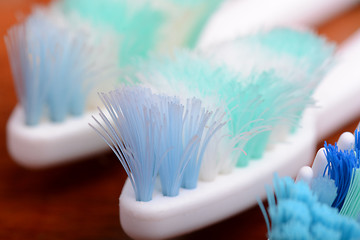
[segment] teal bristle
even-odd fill
[[[224,107],[227,114],[228,122],[226,132],[222,133],[234,141],[229,148],[229,152],[236,151],[233,157],[238,158],[242,152],[241,149],[249,138],[256,133],[260,132],[267,128],[267,119],[259,121],[259,119],[263,119],[264,112],[270,105],[263,106],[262,99],[257,98],[256,84],[250,84],[247,86],[237,79],[241,76],[234,72],[230,71],[224,66],[216,66],[211,64],[209,60],[196,53],[191,53],[187,51],[178,51],[173,58],[159,58],[152,61],[139,63],[139,72],[144,77],[140,77],[142,84],[153,86],[158,89],[171,93],[175,92],[197,96],[202,99],[208,99],[216,108],[220,104],[225,104]],[[267,80],[261,75],[257,79]],[[249,136],[246,138],[239,138],[245,134]],[[218,98],[220,100],[213,100]]]
[[[279,126],[291,130],[298,126],[303,110],[313,103],[311,95],[316,85],[321,80],[321,76],[314,77],[316,70],[325,72],[333,52],[333,45],[327,44],[324,40],[309,33],[296,33],[292,30],[286,30],[282,37],[292,34],[301,38],[311,38],[315,47],[323,44],[324,54],[320,65],[320,60],[308,63],[314,65],[311,74],[308,65],[295,65],[304,62],[314,54],[313,49],[302,55],[292,53],[291,47],[285,47],[278,55],[276,47],[270,48],[265,38],[274,34],[277,40],[287,42],[287,39],[281,38],[276,34],[278,30],[263,35],[259,34],[258,40],[253,43],[249,40],[256,37],[251,36],[242,40],[242,49],[231,48],[235,53],[229,53],[232,57],[247,51],[246,47],[255,49],[259,48],[264,52],[264,56],[260,57],[254,56],[255,61],[250,72],[243,69],[241,65],[251,58],[249,55],[242,56],[242,61],[227,62],[222,50],[211,50],[207,52],[198,52],[192,53],[185,51],[175,52],[174,57],[153,57],[149,63],[139,62],[139,74],[147,77],[146,82],[140,80],[140,84],[150,85],[160,89],[176,89],[175,92],[180,89],[188,89],[195,95],[203,99],[211,97],[219,98],[225,104],[228,118],[228,133],[223,133],[235,141],[229,144],[236,147],[232,149],[238,153],[230,155],[238,160],[234,162],[239,166],[246,166],[250,159],[257,159],[261,158],[267,146],[272,139],[274,134],[272,130],[276,130]],[[285,61],[284,66],[279,63],[260,69],[261,58],[266,58],[269,54],[274,60],[278,57]],[[293,46],[303,41],[295,41],[293,36],[287,45]],[[235,142],[238,136],[247,133],[247,138],[241,138],[241,142]],[[289,57],[292,64],[285,62]],[[308,41],[305,45],[313,46]],[[266,43],[262,44],[262,37]],[[217,52],[221,56],[215,56]],[[242,150],[247,154],[242,154]]]
[[[239,38],[231,42],[216,46],[210,49],[206,55],[216,63],[221,65],[225,65],[234,71],[239,72],[245,77],[237,79],[244,82],[254,82],[253,77],[262,73],[263,78],[268,80],[256,85],[257,91],[264,102],[267,101],[269,108],[264,108],[279,111],[276,113],[269,113],[265,112],[265,120],[267,116],[271,124],[268,124],[271,130],[276,130],[280,127],[292,132],[297,128],[303,112],[306,107],[313,104],[311,95],[331,65],[333,55],[335,48],[334,44],[329,43],[324,39],[310,32],[301,32],[289,29],[273,29],[273,30]],[[248,154],[247,158],[261,158],[265,148],[270,141],[278,141],[276,134],[268,131],[264,131],[256,136],[247,143],[245,150]],[[244,160],[239,162],[240,166],[248,161]],[[271,107],[275,105],[279,105],[276,107]]]
[[[340,214],[348,216],[356,220],[359,218],[360,214],[360,169],[354,169],[351,176],[351,181],[349,187],[348,193],[347,194],[343,205],[340,211]]]
[[[313,193],[305,182],[299,182],[295,183],[292,179],[287,177],[281,179],[276,175],[273,180],[274,184],[274,194],[269,190],[267,191],[269,207],[268,206],[269,219],[265,222],[270,222],[268,225],[268,235],[269,239],[320,239],[360,239],[360,225],[354,220],[348,217],[340,215],[336,209],[329,206],[318,201],[317,196]],[[268,219],[266,212],[262,206],[264,217]]]
[[[217,64],[225,64],[234,70],[242,73],[247,76],[257,72],[272,71],[286,82],[293,84],[293,88],[289,89],[292,94],[292,99],[296,102],[298,107],[294,111],[293,115],[297,115],[296,119],[300,119],[304,109],[313,103],[311,95],[317,86],[331,66],[333,56],[335,49],[335,45],[331,43],[311,32],[299,31],[283,28],[278,28],[239,38],[233,41],[213,47],[208,53],[208,56],[212,57]],[[292,133],[298,124],[298,121],[294,121],[292,126],[287,126]],[[259,91],[268,91],[266,83]]]
[[[217,174],[228,173],[237,166],[242,167],[248,165],[250,160],[262,157],[268,145],[273,140],[275,134],[279,127],[284,127],[287,131],[298,126],[303,109],[313,103],[311,92],[320,80],[307,73],[306,67],[295,65],[305,59],[297,59],[298,55],[289,53],[284,57],[279,54],[284,64],[270,62],[270,67],[260,68],[261,57],[254,57],[255,61],[250,71],[243,70],[241,65],[247,59],[251,60],[250,55],[243,56],[245,60],[233,63],[222,61],[212,55],[212,51],[207,52],[183,50],[177,50],[172,56],[155,54],[149,59],[138,58],[134,65],[135,72],[131,72],[125,78],[127,86],[133,85],[152,89],[155,97],[164,93],[168,96],[181,96],[181,99],[167,97],[161,105],[161,109],[169,109],[165,111],[170,125],[163,125],[167,131],[159,133],[164,141],[154,151],[164,154],[159,172],[163,194],[167,196],[177,196],[180,187],[195,188],[200,173],[201,180],[213,180]],[[267,57],[271,56],[270,60],[278,61],[275,49],[267,49],[268,45],[258,45],[265,52],[263,58],[269,61]],[[328,69],[327,63],[331,57],[329,49],[329,55],[312,71],[324,71]],[[205,109],[212,109],[215,118],[211,117]],[[233,53],[237,56],[241,51],[253,50],[245,46],[243,50]],[[218,110],[221,114],[214,114],[214,109]],[[184,103],[183,99],[187,99],[187,105],[179,103]],[[331,45],[325,47],[333,49]],[[299,193],[299,197],[306,198]],[[280,188],[286,188],[286,184]]]
[[[86,20],[96,27],[108,26],[118,32],[121,37],[121,44],[119,50],[120,65],[128,65],[133,56],[144,57],[149,50],[153,49],[159,39],[157,38],[160,27],[163,23],[163,14],[152,7],[150,3],[146,2],[138,6],[135,2],[125,1],[103,0],[104,1],[90,0],[83,0],[69,1],[65,0],[63,3],[63,7],[66,14],[69,14],[75,11]]]
[[[222,0],[197,1],[159,0],[154,1],[142,0],[106,0],[102,1],[92,0],[64,0],[60,2],[60,6],[67,15],[71,16],[75,13],[85,20],[83,21],[88,21],[94,26],[100,28],[108,28],[114,30],[120,38],[119,57],[120,66],[127,66],[131,65],[133,58],[136,57],[146,58],[149,53],[156,52],[166,53],[177,47],[194,47],[205,24]]]
[[[245,38],[250,44],[258,44],[267,49],[269,49],[280,56],[291,56],[298,63],[307,68],[307,74],[313,74],[320,70],[325,70],[320,68],[326,63],[330,56],[332,56],[335,50],[335,45],[331,44],[324,38],[322,38],[317,35],[310,32],[303,32],[285,28],[278,28],[270,31],[256,34]],[[278,41],[282,39],[286,41]]]
[[[25,112],[25,121],[27,125],[37,125],[44,114],[46,109],[49,114],[50,121],[61,122],[69,115],[79,116],[84,112],[86,105],[86,100],[89,93],[95,83],[96,76],[103,71],[102,66],[98,68],[94,66],[95,62],[94,56],[98,54],[88,43],[84,34],[69,29],[56,22],[47,10],[41,9],[36,9],[36,11],[26,19],[24,23],[13,26],[5,37],[5,41],[7,48],[17,93],[19,101]]]

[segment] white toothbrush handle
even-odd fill
[[[314,94],[314,98],[319,109],[315,112],[316,125],[317,129],[318,139],[323,139],[331,133],[335,129],[337,129],[360,115],[360,69],[359,65],[360,61],[360,29],[353,36],[343,43],[337,54],[338,58],[334,67],[327,75],[318,87]]]
[[[227,0],[220,8],[209,21],[201,37],[198,45],[200,48],[207,47],[214,44],[237,37],[237,36],[256,32],[262,29],[277,26],[305,27],[306,28],[313,27],[327,21],[336,15],[344,11],[357,4],[357,0],[279,0]]]

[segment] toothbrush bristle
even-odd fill
[[[355,141],[354,145],[354,149],[358,155],[360,152],[359,152],[360,150],[360,132],[357,128],[354,133]]]
[[[340,215],[336,209],[329,206],[318,201],[317,196],[312,192],[307,184],[301,181],[296,183],[290,178],[281,178],[274,176],[274,195],[269,189],[268,194],[268,201],[269,205],[268,210],[271,226],[268,235],[269,239],[345,239],[358,239],[360,236],[360,227],[356,221],[345,216]]]
[[[152,150],[161,155],[161,164],[159,171],[163,194],[167,196],[176,196],[181,186],[187,188],[195,188],[199,177],[206,180],[213,180],[219,173],[228,173],[237,166],[243,167],[247,165],[251,159],[260,159],[271,141],[278,142],[279,138],[274,137],[279,129],[288,134],[293,132],[299,124],[302,112],[306,106],[313,104],[311,94],[316,84],[320,81],[320,77],[315,72],[327,69],[325,65],[332,53],[332,45],[327,46],[325,42],[316,42],[317,38],[311,35],[312,39],[307,45],[323,46],[325,52],[319,59],[313,63],[313,70],[307,66],[287,65],[286,74],[280,73],[283,69],[275,64],[269,68],[253,71],[249,74],[238,71],[236,67],[222,64],[212,59],[204,52],[191,52],[187,50],[176,51],[172,56],[160,56],[144,60],[138,59],[136,65],[137,71],[130,73],[128,84],[151,88],[154,92],[153,96],[159,102],[154,105],[161,116],[160,121],[162,121],[159,134],[161,143]],[[292,59],[291,63],[301,63],[304,59],[311,58],[313,54],[313,49],[303,55],[293,51],[292,46],[304,42],[295,38],[305,38],[309,36],[291,32],[279,33],[275,31],[264,35],[259,34],[257,43],[261,48],[271,52],[273,59],[277,56],[275,52]],[[268,43],[274,41],[287,41],[283,37],[292,34],[297,36],[290,39],[290,43],[280,50]],[[168,97],[157,94],[165,92],[169,96],[181,96],[181,99]],[[183,99],[187,99],[187,104],[180,104]],[[204,109],[219,109],[212,112]],[[251,35],[245,42],[253,39]],[[222,114],[214,114],[217,110]],[[238,66],[244,62],[237,62]],[[141,133],[136,128],[135,132]]]
[[[157,175],[160,175],[162,191],[165,196],[176,196],[179,192],[182,182],[185,188],[194,188],[197,182],[204,149],[214,133],[224,125],[221,118],[214,118],[207,129],[207,125],[213,113],[205,109],[199,99],[188,99],[185,106],[181,103],[179,98],[153,94],[149,89],[138,87],[126,87],[101,95],[109,117],[100,110],[100,116],[104,124],[96,121],[100,128],[97,132],[101,135],[119,159],[128,175],[132,184],[138,201],[151,201]]]
[[[340,214],[348,216],[356,220],[358,220],[358,219],[360,215],[360,169],[354,169],[351,176],[351,181],[350,183],[348,192],[344,201],[344,203],[340,211]]]
[[[279,99],[279,109],[286,108],[288,113],[291,108],[291,104],[296,106],[291,116],[286,117],[279,115],[275,120],[280,121],[286,120],[288,124],[277,124],[276,128],[282,125],[293,133],[299,124],[304,109],[313,103],[311,96],[317,86],[322,79],[325,73],[330,69],[335,48],[334,44],[328,42],[324,39],[311,32],[301,32],[284,28],[280,28],[258,33],[253,35],[241,37],[231,42],[220,44],[211,48],[206,54],[216,64],[224,64],[234,71],[241,72],[244,77],[251,81],[251,76],[257,73],[270,72],[281,79],[276,85],[275,89],[280,86],[284,88],[283,84],[288,84],[288,88],[284,89],[283,93],[292,94],[286,104]],[[261,92],[268,94],[264,91],[272,91],[269,87],[273,81],[268,81],[258,87]],[[282,139],[272,134],[270,138],[276,142]],[[264,133],[264,139],[266,139],[266,134]],[[271,107],[272,110],[277,108]]]
[[[59,5],[67,16],[78,15],[84,21],[88,21],[94,26],[100,29],[108,29],[115,32],[121,39],[118,53],[119,61],[121,66],[131,66],[134,57],[147,58],[150,53],[155,52],[167,53],[172,50],[179,47],[186,47],[193,48],[207,20],[211,14],[223,0],[180,1],[168,0],[153,1],[141,0],[125,0],[121,1],[105,0],[101,1],[93,0],[62,0]]]
[[[62,122],[69,115],[73,115],[78,116],[82,114],[86,106],[86,98],[95,81],[96,77],[102,70],[94,68],[95,55],[98,54],[86,43],[86,35],[79,32],[75,32],[57,23],[46,9],[36,9],[36,11],[25,20],[25,22],[14,26],[9,30],[5,40],[12,70],[18,98],[25,112],[26,125],[34,125],[38,124],[43,114],[45,107],[48,111],[50,120],[57,122]]]
[[[319,202],[326,204],[329,206],[331,206],[335,199],[337,195],[337,188],[333,179],[331,179],[327,176],[320,176],[318,177],[313,179],[311,183],[311,188],[313,192],[317,195]]]
[[[335,184],[337,188],[337,196],[332,205],[340,210],[342,207],[350,185],[352,173],[353,169],[359,168],[359,161],[353,150],[348,150],[342,151],[338,150],[337,145],[334,146],[325,144],[325,153],[328,163],[325,169],[328,173],[328,176],[335,181]]]
[[[162,117],[159,110],[156,106],[158,98],[152,97],[150,91],[146,89],[130,89],[118,90],[113,91],[108,94],[104,93],[100,94],[102,100],[107,110],[107,115],[100,110],[100,116],[103,122],[96,121],[100,129],[96,131],[102,136],[121,162],[132,184],[136,196],[136,200],[141,201],[151,201],[156,178],[159,170],[162,152],[154,152],[154,148],[160,144],[161,138],[160,132],[162,121]]]
[[[5,41],[12,71],[14,82],[16,89],[17,96],[25,111],[26,123],[28,125],[36,125],[39,121],[42,114],[46,98],[46,88],[47,84],[46,80],[42,77],[44,70],[38,67],[40,63],[40,53],[41,46],[33,39],[33,35],[40,33],[37,31],[33,31],[32,35],[28,36],[28,25],[32,26],[32,22],[37,22],[37,19],[29,19],[28,24],[14,26],[10,29],[5,37]]]
[[[206,111],[201,105],[201,101],[196,99],[192,99],[190,103],[189,99],[187,103],[188,114],[185,120],[184,125],[184,130],[187,131],[183,134],[188,137],[195,132],[197,136],[201,137],[199,142],[195,143],[198,145],[196,149],[192,155],[188,164],[185,169],[182,185],[182,187],[190,189],[195,188],[198,180],[204,154],[207,148],[208,143],[210,142],[216,132],[220,130],[226,123],[221,121],[223,117],[219,114],[219,109],[215,113]]]
[[[221,101],[226,110],[228,119],[227,130],[215,137],[219,140],[217,145],[227,149],[224,159],[237,158],[225,164],[215,158],[211,161],[204,161],[203,171],[213,171],[208,174],[201,174],[206,179],[213,179],[217,172],[229,172],[235,165],[242,167],[248,165],[250,159],[260,159],[269,143],[275,143],[284,139],[276,136],[277,132],[291,133],[295,131],[299,124],[304,108],[313,104],[311,95],[321,78],[316,72],[325,72],[329,69],[327,64],[333,53],[333,45],[310,33],[300,33],[290,30],[275,30],[264,34],[243,38],[242,49],[231,48],[231,54],[236,56],[241,54],[247,48],[261,48],[265,52],[263,58],[268,61],[267,54],[271,53],[272,59],[276,59],[280,56],[286,64],[285,69],[281,64],[275,63],[268,68],[260,69],[255,68],[260,65],[257,61],[259,56],[253,64],[254,70],[248,74],[243,72],[242,64],[248,64],[249,54],[234,63],[229,64],[220,61],[221,57],[215,57],[210,53],[221,53],[222,49],[206,52],[176,51],[173,57],[153,58],[151,62],[140,62],[139,68],[144,80],[139,82],[160,89],[166,89],[171,93],[181,91],[181,95],[197,96],[207,102],[210,96]],[[321,46],[322,55],[308,65],[303,63],[306,59],[316,58],[314,48]],[[303,48],[312,47],[303,54],[296,52],[296,46],[301,44]],[[278,45],[272,42],[284,42],[284,46]],[[286,63],[287,58],[291,60],[292,65]],[[227,147],[220,143],[227,141]],[[290,40],[284,37],[290,35]],[[214,155],[208,153],[207,156]],[[221,165],[225,167],[217,167]]]

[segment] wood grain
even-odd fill
[[[7,120],[16,102],[16,98],[4,43],[0,41],[0,132],[0,239],[129,239],[122,230],[119,223],[118,204],[118,198],[126,176],[114,154],[109,153],[97,156],[78,163],[50,169],[33,171],[21,168],[12,161],[6,150],[6,142],[5,129]],[[212,239],[266,239],[266,227],[262,216],[257,206],[228,220],[194,233],[181,237],[181,239],[199,239],[203,238]],[[360,5],[355,8],[318,28],[319,32],[336,42],[340,43],[360,26]],[[8,1],[0,0],[0,35],[4,35],[9,27],[16,22],[16,13],[28,13],[31,5],[35,3],[46,3],[48,0],[14,0]],[[334,143],[340,133],[346,130],[352,132],[360,118],[359,117],[340,129],[336,129],[332,135],[327,138],[328,142]],[[319,142],[319,146],[323,144]]]

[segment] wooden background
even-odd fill
[[[126,177],[117,159],[110,153],[94,157],[81,162],[61,167],[43,170],[27,170],[16,165],[11,159],[7,152],[5,130],[7,120],[17,101],[14,90],[4,42],[0,41],[0,144],[0,239],[128,239],[119,224],[118,207],[118,199],[121,189]],[[266,239],[266,227],[260,211],[257,206],[226,221],[188,235],[181,237],[181,239],[218,239],[223,238],[230,239]],[[318,28],[319,32],[334,41],[340,43],[360,26],[360,5]],[[16,22],[15,15],[19,12],[28,13],[30,4],[49,2],[46,0],[0,0],[0,35],[4,36],[7,29]],[[333,144],[342,131],[354,131],[360,116],[341,129],[334,129],[334,133],[326,139]],[[322,140],[318,146],[322,145]]]

